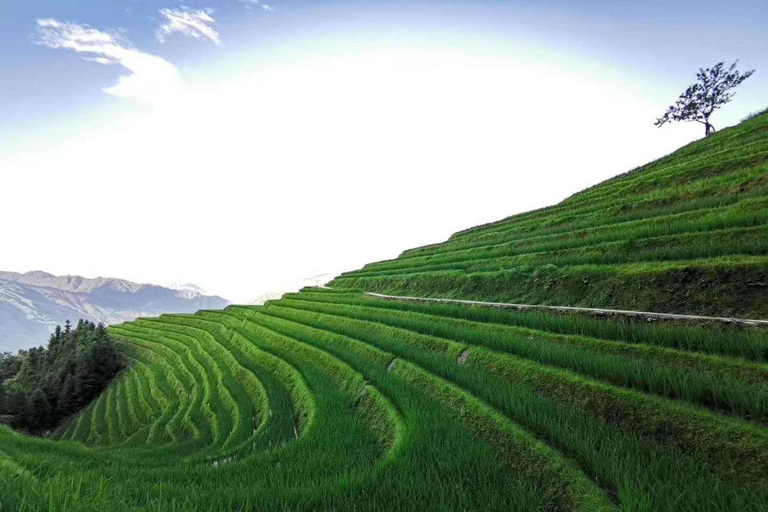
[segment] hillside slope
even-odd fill
[[[344,273],[330,284],[337,288],[354,288],[390,294],[540,304],[593,307],[768,319],[768,122],[768,115],[762,115],[708,138],[693,143],[664,158],[579,193],[554,206],[522,214],[454,234],[445,242],[405,251],[397,259],[368,264],[360,270]]]
[[[95,402],[53,435],[66,442],[27,438],[0,427],[0,490],[11,510],[26,505],[64,510],[279,510],[399,510],[760,511],[768,501],[768,340],[767,331],[726,326],[645,325],[613,320],[382,300],[354,292],[308,289],[263,306],[231,306],[222,311],[202,311],[194,315],[165,315],[109,328],[131,365]]]
[[[0,426],[0,510],[155,511],[177,510],[340,511],[553,511],[614,512],[765,511],[768,500],[768,329],[763,327],[666,322],[379,299],[351,289],[308,288],[261,306],[230,306],[221,310],[140,319],[108,328],[129,365],[98,399],[45,439],[28,438]],[[714,268],[719,279],[744,267],[759,272],[762,253],[739,252],[717,260],[720,267],[700,258],[681,260],[695,268]],[[399,271],[396,277],[342,277],[336,285],[396,282],[428,294],[440,276]],[[739,147],[767,128],[765,121],[746,124],[705,141],[705,148],[721,139]],[[444,245],[479,243],[476,235],[507,237],[507,223],[522,223],[520,217],[460,234]],[[445,293],[470,294],[462,284],[468,278],[484,294],[494,290],[485,275],[453,270],[458,288]],[[748,201],[762,201],[760,163],[742,178]],[[660,278],[673,270],[649,261],[650,277]],[[400,264],[443,245],[416,250],[388,264]],[[740,200],[730,194],[714,194],[701,200]],[[565,267],[589,283],[581,265]],[[717,237],[711,244],[725,248],[730,237]],[[759,230],[759,224],[721,229]],[[742,219],[762,214],[749,208]],[[741,145],[730,137],[740,133]]]

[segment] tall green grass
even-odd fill
[[[317,302],[283,300],[280,304],[288,307],[380,323],[421,333],[486,347],[568,369],[609,382],[673,398],[679,398],[698,404],[764,422],[768,421],[768,368],[761,365],[653,347],[635,345],[571,335],[554,335],[531,329],[494,325],[409,312]]]

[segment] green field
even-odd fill
[[[109,327],[129,365],[99,398],[46,439],[23,436],[0,425],[0,510],[337,510],[768,511],[768,328],[731,324],[673,322],[381,299],[362,293],[372,291],[394,294],[768,318],[768,114],[687,146],[658,161],[580,193],[557,205],[458,233],[445,243],[406,251],[398,258],[338,276],[330,289],[309,288],[261,306],[231,306],[223,310],[145,319]]]

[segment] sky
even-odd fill
[[[356,269],[369,262],[396,257],[404,249],[444,240],[455,231],[561,201],[577,191],[662,156],[703,135],[703,126],[690,122],[656,128],[653,123],[695,77],[698,68],[739,59],[739,68],[758,71],[738,89],[734,101],[712,116],[718,130],[768,106],[768,6],[766,2],[491,1],[197,0],[180,3],[173,0],[33,0],[4,4],[0,32],[0,270],[115,277],[160,284],[191,282],[236,302],[248,302],[265,294],[295,289],[314,276]]]

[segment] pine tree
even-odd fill
[[[29,405],[27,399],[27,393],[21,386],[14,382],[10,386],[6,387],[6,412],[13,416],[12,425],[17,428],[25,428],[28,423],[29,409]]]
[[[16,355],[0,352],[0,413],[11,417],[10,423],[13,427],[35,433],[54,427],[61,418],[71,415],[87,404],[104,389],[122,367],[122,361],[113,341],[109,336],[106,327],[81,319],[74,330],[68,321],[63,328],[57,328],[50,338],[47,349],[42,347],[20,352]]]
[[[63,418],[68,416],[76,410],[75,393],[76,392],[75,385],[75,376],[69,373],[66,378],[60,392],[57,404],[56,415],[59,418]]]
[[[29,402],[28,415],[28,426],[30,430],[34,432],[43,430],[49,427],[52,423],[52,413],[50,405],[45,395],[41,389],[37,388],[30,397]]]
[[[49,349],[53,349],[57,347],[61,340],[62,335],[61,334],[61,327],[57,325],[54,331],[51,335],[48,346]]]

